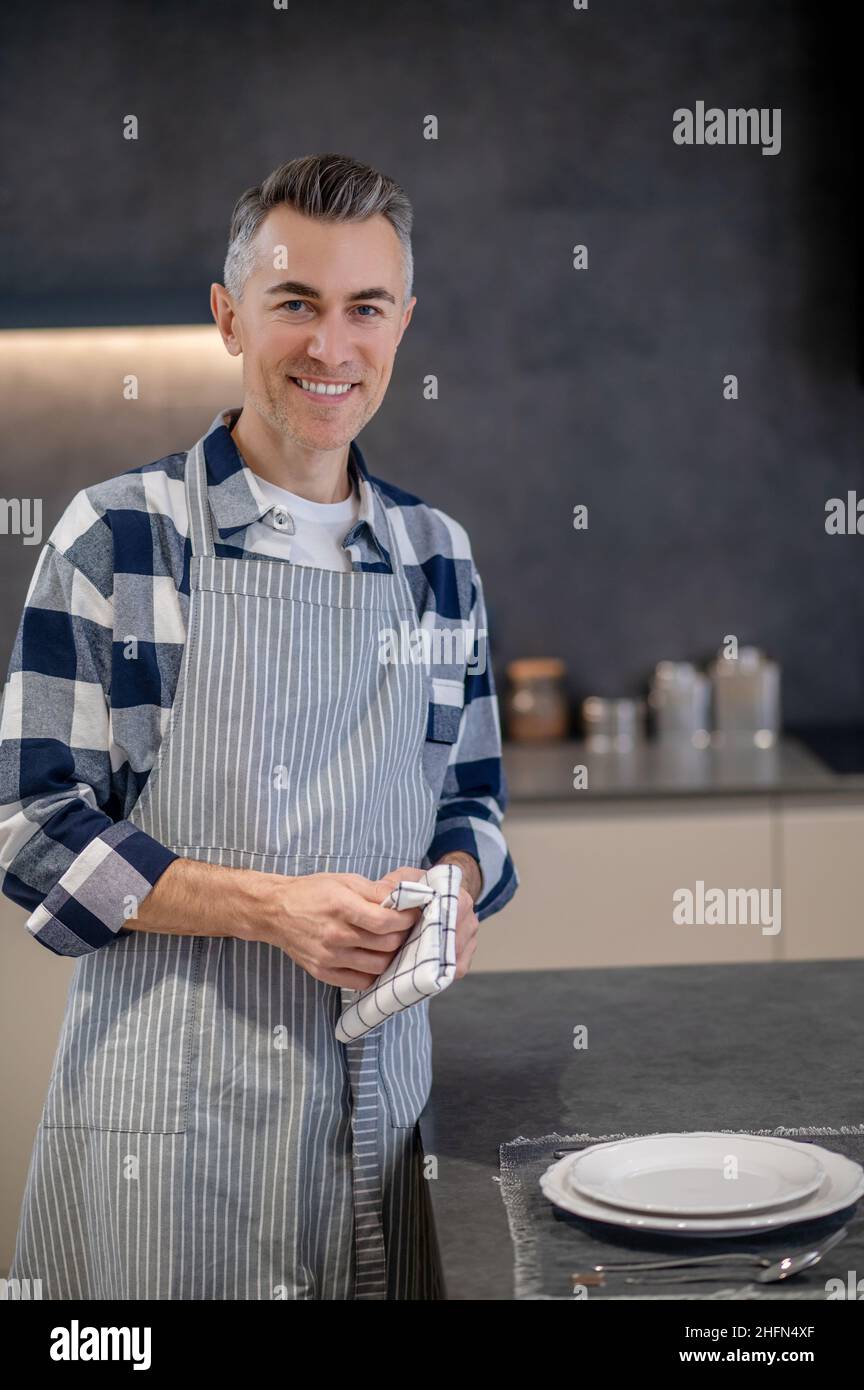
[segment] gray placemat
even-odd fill
[[[563,1212],[543,1196],[538,1179],[554,1161],[553,1150],[633,1137],[641,1131],[599,1135],[553,1133],[535,1138],[518,1137],[500,1146],[500,1190],[506,1209],[514,1250],[514,1296],[518,1299],[573,1299],[572,1274],[606,1261],[720,1253],[723,1243],[713,1239],[686,1239],[619,1229]],[[607,1274],[605,1287],[588,1287],[587,1298],[736,1299],[827,1299],[826,1280],[837,1276],[847,1282],[850,1271],[857,1271],[855,1279],[864,1277],[864,1198],[844,1212],[759,1235],[736,1237],[729,1248],[781,1254],[807,1245],[815,1237],[824,1237],[845,1224],[850,1234],[813,1269],[795,1276],[789,1283],[762,1285],[753,1282],[745,1266],[715,1283],[653,1283],[658,1274],[644,1275],[638,1284],[624,1284],[622,1274]],[[735,1130],[719,1129],[724,1133],[745,1133],[808,1140],[864,1164],[864,1124],[839,1128],[820,1127]],[[666,1274],[684,1276],[685,1270],[671,1270]]]

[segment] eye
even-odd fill
[[[282,308],[286,308],[290,305],[304,305],[305,301],[298,299],[293,299],[288,301],[283,302],[279,307]]]
[[[375,306],[366,304],[366,305],[355,306],[359,309],[371,309],[374,316],[380,316],[380,310]]]

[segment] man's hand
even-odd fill
[[[312,976],[327,983],[351,989],[367,989],[385,969],[419,919],[422,909],[388,909],[379,906],[400,879],[417,880],[425,871],[414,866],[402,866],[376,882],[355,874],[314,874],[293,877],[247,869],[237,869],[179,857],[169,865],[146,896],[135,917],[126,922],[129,930],[183,935],[230,936],[249,941],[263,941],[283,950]],[[457,979],[467,973],[476,945],[478,922],[463,876],[457,915]],[[476,867],[476,860],[454,853],[451,862],[460,863],[463,858]]]
[[[267,896],[267,910],[255,937],[283,950],[313,977],[327,983],[351,989],[365,989],[372,985],[395,955],[420,916],[421,908],[401,910],[379,906],[389,889],[360,875],[322,873],[290,878],[268,875],[274,886]]]
[[[231,936],[248,941],[263,941],[284,951],[316,980],[351,989],[367,989],[388,965],[419,918],[420,908],[401,910],[380,907],[390,888],[356,874],[325,873],[293,876],[222,866],[178,857],[165,869],[128,925],[131,930],[184,935]]]
[[[478,862],[465,851],[453,851],[444,855],[439,862],[457,864],[463,871],[457,916],[457,966],[455,978],[460,979],[468,973],[476,949],[479,926],[479,921],[473,908],[482,889],[482,875]]]
[[[474,910],[474,902],[466,888],[460,888],[456,927],[457,963],[455,979],[460,979],[468,973],[476,949],[479,926],[479,921]]]
[[[437,862],[444,863],[454,863],[464,870],[459,893],[456,927],[456,943],[457,961],[455,979],[461,979],[468,973],[477,944],[479,921],[474,910],[475,894],[468,890],[474,888],[478,894],[482,880],[479,867],[473,857],[461,851],[454,851]],[[402,879],[416,881],[424,876],[424,871],[410,866],[403,866],[392,871],[379,881],[384,887],[383,896]]]

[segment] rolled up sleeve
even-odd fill
[[[112,748],[109,698],[113,642],[112,603],[50,540],[41,551],[24,606],[0,708],[0,870],[3,893],[30,913],[26,927],[40,943],[59,955],[81,956],[112,942],[166,868],[178,856],[123,817],[113,814],[117,798],[112,789]]]
[[[472,586],[473,599],[468,629],[476,636],[475,661],[469,661],[465,678],[465,700],[437,811],[435,832],[427,856],[432,865],[444,855],[460,849],[473,856],[481,868],[482,885],[474,907],[480,921],[497,912],[513,897],[520,880],[501,829],[509,797],[503,765],[499,709],[488,641],[486,608],[481,577],[474,567]]]

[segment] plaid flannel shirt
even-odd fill
[[[181,451],[82,490],[72,499],[39,555],[17,634],[0,710],[0,869],[4,894],[29,911],[27,927],[40,943],[61,955],[79,956],[112,941],[124,926],[129,901],[140,903],[176,855],[127,819],[146,782],[171,714],[185,641],[189,604],[190,547],[184,481],[187,453]],[[482,889],[474,908],[481,920],[504,907],[520,882],[500,828],[507,801],[495,683],[487,652],[485,664],[467,658],[463,691],[445,678],[432,692],[426,738],[452,744],[427,860],[430,865],[451,851],[465,850],[482,868]],[[355,571],[391,572],[382,508],[386,509],[417,607],[418,627],[484,633],[487,622],[482,585],[464,528],[445,513],[370,474],[355,441],[349,450],[349,474],[360,498],[359,516],[343,542]],[[218,556],[250,558],[242,545],[244,529],[256,521],[272,522],[273,503],[265,498],[229,433],[239,408],[217,415],[208,433],[205,450]]]

